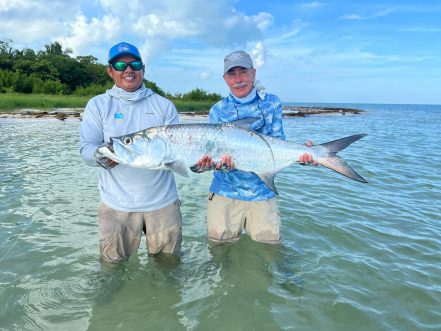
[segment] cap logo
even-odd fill
[[[227,59],[229,61],[236,61],[244,57],[242,54],[238,53],[234,53],[230,55]]]
[[[120,44],[122,45],[119,45],[118,50],[118,52],[129,51],[129,49],[128,45],[124,44]]]

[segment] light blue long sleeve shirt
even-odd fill
[[[223,123],[251,117],[259,118],[250,128],[262,134],[285,139],[282,120],[282,104],[279,98],[272,94],[258,92],[254,89],[246,99],[249,100],[244,102],[235,98],[231,94],[227,97],[222,99],[211,108],[209,113],[210,123]],[[259,201],[269,199],[274,197],[275,193],[268,188],[258,176],[252,173],[240,171],[236,169],[229,172],[219,171],[215,171],[212,183],[209,191],[229,198],[248,201]]]
[[[178,115],[175,107],[171,101],[156,94],[144,87],[141,97],[125,100],[118,97],[117,88],[113,88],[105,93],[92,98],[87,104],[83,115],[80,133],[80,152],[86,163],[91,166],[98,166],[95,160],[94,153],[98,147],[109,141],[109,138],[135,132],[151,127],[179,123]],[[154,211],[170,205],[178,199],[175,181],[173,173],[168,170],[149,170],[131,167],[120,164],[109,170],[99,167],[99,188],[101,200],[108,206],[117,210],[131,212]]]

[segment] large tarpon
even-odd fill
[[[260,134],[231,123],[222,124],[182,124],[153,127],[137,132],[118,137],[112,137],[110,143],[100,148],[100,152],[109,158],[119,163],[135,167],[150,169],[168,169],[184,176],[188,176],[188,169],[198,173],[202,170],[195,164],[205,154],[210,154],[213,160],[219,160],[225,154],[230,155],[236,169],[255,173],[272,191],[277,192],[274,182],[275,176],[284,169],[298,162],[299,157],[304,153],[310,153],[318,163],[354,180],[364,183],[368,182],[353,170],[337,153],[367,134],[358,134],[310,147],[300,144]]]

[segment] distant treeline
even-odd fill
[[[64,50],[59,42],[45,45],[45,50],[35,51],[29,48],[21,50],[13,49],[11,45],[12,40],[0,41],[0,93],[22,93],[29,94],[33,93],[62,95],[92,96],[102,93],[114,84],[105,69],[105,65],[98,63],[96,58],[92,56],[83,56],[71,57],[72,50],[68,48]],[[153,82],[144,79],[145,84],[155,92],[161,95],[175,100],[190,101],[211,101],[216,102],[223,97],[217,93],[209,93],[203,89],[197,88],[187,93],[170,94],[159,87]]]

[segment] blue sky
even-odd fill
[[[102,63],[106,63],[107,53],[110,46],[120,41],[130,42],[138,46],[147,65],[146,78],[153,81],[164,90],[172,93],[187,92],[197,87],[224,95],[229,92],[223,79],[223,56],[236,49],[244,49],[252,55],[257,71],[257,77],[269,92],[276,94],[285,102],[420,103],[441,105],[441,1],[430,0],[418,1],[357,1],[329,0],[315,1],[277,0],[263,1],[217,0],[171,0],[151,1],[133,0],[128,2],[113,0],[48,0],[44,1],[24,0],[0,0],[0,40],[12,40],[12,46],[17,49],[30,48],[41,51],[46,44],[56,41],[73,50],[73,55],[93,55]]]

